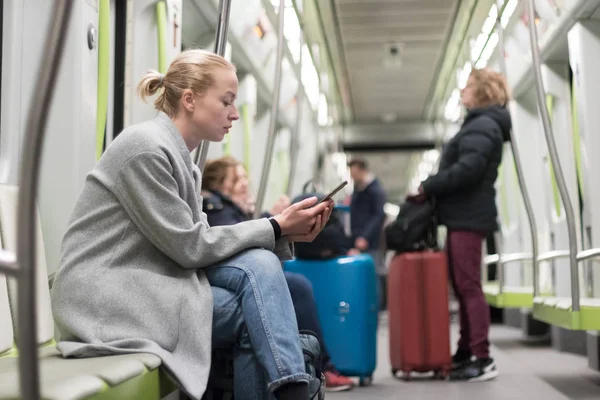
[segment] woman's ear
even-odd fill
[[[191,90],[185,90],[182,95],[181,101],[182,105],[185,109],[187,111],[191,113],[194,111],[195,96]]]

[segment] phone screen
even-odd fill
[[[328,194],[322,199],[320,200],[318,204],[319,204],[330,199],[336,194],[344,187],[346,186],[348,182],[346,181],[344,181],[339,185],[332,191]]]

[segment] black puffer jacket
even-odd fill
[[[451,230],[469,230],[487,233],[498,229],[497,218],[497,210],[495,201],[496,193],[494,184],[498,175],[498,168],[502,160],[503,142],[510,140],[511,118],[507,108],[498,106],[491,106],[485,108],[470,110],[459,132],[447,143],[442,152],[438,174],[429,177],[422,184],[425,194],[436,197],[438,208],[439,222]]]

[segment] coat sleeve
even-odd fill
[[[202,268],[207,267],[249,248],[260,247],[273,251],[275,247],[274,233],[270,222],[266,219],[253,220],[234,225],[210,227],[204,218],[194,223],[191,207],[179,196],[178,184],[173,175],[172,165],[164,155],[153,152],[143,152],[128,160],[121,169],[114,185],[114,192],[133,222],[148,239],[159,249],[184,268]]]
[[[483,177],[490,157],[493,153],[496,144],[491,134],[475,131],[468,132],[459,140],[458,147],[459,156],[457,161],[448,168],[440,171],[435,175],[431,176],[422,183],[423,189],[427,195],[434,196],[445,195],[463,187],[472,185],[480,181]]]

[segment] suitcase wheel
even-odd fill
[[[398,369],[392,368],[391,370],[391,374],[395,377],[398,371]]]
[[[371,386],[373,381],[372,375],[368,377],[360,377],[359,380],[359,386],[362,387]]]
[[[446,379],[445,378],[445,372],[442,370],[437,370],[434,372],[434,376],[433,379],[440,380]]]
[[[435,371],[434,375],[434,379],[437,379],[444,380],[449,376],[450,370],[448,369],[443,369]]]

